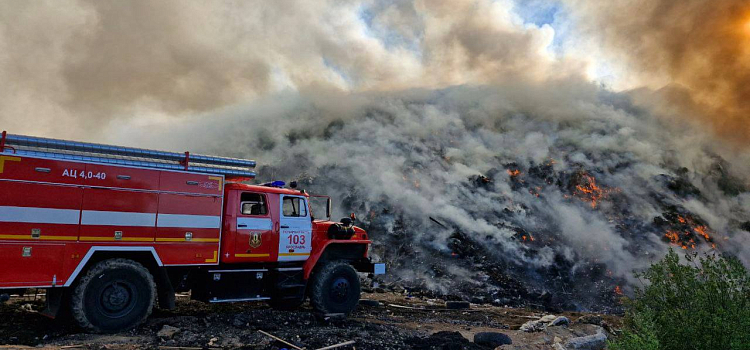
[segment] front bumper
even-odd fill
[[[374,275],[384,275],[386,272],[386,263],[374,263],[369,259],[363,259],[354,263],[353,265],[357,271],[365,273],[370,273]]]

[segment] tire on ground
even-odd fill
[[[512,339],[505,334],[498,332],[480,332],[474,335],[474,343],[480,345],[489,347],[494,349],[503,345],[508,345],[512,344]]]
[[[72,293],[71,300],[71,307],[72,315],[79,325],[87,330],[99,333],[112,333],[130,329],[145,321],[152,311],[157,295],[156,285],[152,276],[144,266],[134,261],[126,259],[112,259],[95,263],[77,283]]]
[[[314,309],[319,312],[327,314],[341,313],[347,315],[352,312],[357,305],[360,297],[360,280],[358,274],[348,262],[344,261],[330,261],[317,269],[310,282],[310,301]]]

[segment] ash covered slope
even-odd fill
[[[750,196],[744,186],[748,180],[732,174],[734,159],[724,159],[712,151],[713,144],[685,126],[667,125],[631,104],[626,94],[613,94],[590,85],[568,80],[545,86],[517,84],[511,87],[457,87],[436,91],[349,95],[318,95],[312,98],[287,97],[283,108],[277,101],[227,111],[221,128],[213,127],[213,139],[239,146],[234,155],[258,155],[261,180],[298,179],[309,192],[332,194],[340,206],[335,209],[338,217],[354,211],[375,241],[374,254],[391,265],[388,282],[438,293],[514,305],[534,304],[572,309],[603,309],[613,305],[618,292],[633,284],[631,272],[662,256],[668,247],[727,252],[749,261],[747,225]],[[226,154],[228,149],[216,145],[216,150]]]

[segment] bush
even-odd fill
[[[711,254],[698,258],[697,254],[686,254],[687,264],[681,264],[677,254],[671,249],[666,257],[636,276],[648,281],[648,286],[635,290],[635,298],[625,301],[626,311],[624,332],[609,347],[614,350],[683,350],[687,349],[706,350],[729,350],[750,349],[750,276],[747,270],[736,258],[722,257]]]

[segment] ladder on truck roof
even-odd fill
[[[187,152],[183,153],[160,151],[136,148],[70,141],[47,138],[8,134],[3,130],[0,142],[0,153],[11,152],[15,154],[41,157],[73,161],[79,161],[148,168],[185,171],[210,174],[222,175],[235,178],[255,178],[256,174],[252,169],[256,167],[256,162],[252,160],[191,154]]]

